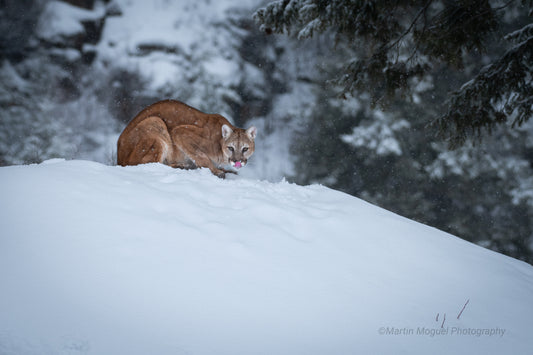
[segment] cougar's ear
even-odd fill
[[[257,130],[255,126],[252,126],[246,130],[246,134],[253,140],[255,139],[257,132]]]
[[[225,139],[227,139],[232,132],[233,134],[233,131],[228,125],[224,124],[221,131],[222,133],[222,137]]]

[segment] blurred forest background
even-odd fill
[[[0,166],[37,163],[50,158],[87,159],[114,165],[117,137],[130,119],[145,106],[161,99],[174,98],[204,111],[221,113],[239,126],[257,125],[258,133],[256,152],[242,176],[279,182],[283,177],[299,184],[320,183],[364,199],[399,214],[533,264],[533,130],[532,109],[533,31],[530,1],[334,1],[304,0],[297,1],[133,0],[0,0]],[[464,31],[446,31],[459,26]],[[395,56],[380,50],[395,50]]]

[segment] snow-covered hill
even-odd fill
[[[157,164],[122,168],[84,161],[51,160],[39,165],[0,167],[0,354],[440,354],[529,354],[533,346],[530,329],[533,316],[533,267],[398,216],[343,193],[320,186],[297,186],[286,182],[272,183],[233,177],[221,181],[206,171],[181,171]]]

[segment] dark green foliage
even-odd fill
[[[496,13],[487,0],[462,0],[460,1],[448,1],[444,3],[443,9],[431,14],[427,6],[423,10],[423,20],[421,24],[413,29],[414,42],[420,44],[418,49],[421,53],[455,66],[463,67],[463,51],[484,51],[487,35],[496,30],[498,23],[496,19]]]
[[[479,73],[471,82],[454,93],[448,102],[446,112],[439,117],[438,122],[444,136],[449,137],[453,145],[463,144],[467,137],[478,136],[486,128],[489,132],[495,125],[508,121],[517,126],[530,119],[533,100],[531,80],[532,76],[531,57],[533,34],[531,27],[524,26],[526,11],[533,6],[533,1],[493,1],[483,0],[427,1],[285,0],[271,3],[256,12],[254,18],[267,33],[296,33],[298,38],[307,38],[319,33],[334,31],[338,42],[346,44],[354,50],[351,58],[346,60],[344,72],[337,80],[344,88],[343,95],[369,93],[373,104],[388,105],[397,98],[409,97],[415,85],[423,78],[430,75],[443,64],[458,69],[477,64],[479,54],[487,52],[487,42],[496,38],[502,42],[504,35],[498,32],[506,20],[513,24],[518,33],[508,35],[508,39],[518,38],[508,51]]]
[[[531,69],[533,61],[533,38],[532,36],[507,52],[495,63],[484,68],[475,78],[451,95],[446,113],[440,117],[436,122],[439,126],[441,132],[450,132],[451,144],[455,147],[464,143],[468,137],[481,137],[484,128],[490,131],[497,124],[510,120],[513,126],[519,126],[533,116],[533,86],[531,80]]]

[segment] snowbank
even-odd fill
[[[0,251],[0,354],[232,354],[422,354],[529,353],[533,345],[531,330],[533,287],[533,269],[530,265],[479,247],[442,232],[398,216],[340,192],[319,186],[302,187],[284,182],[270,183],[234,177],[221,181],[206,171],[181,171],[157,164],[133,167],[113,167],[90,162],[52,160],[39,165],[0,168],[1,224]]]

